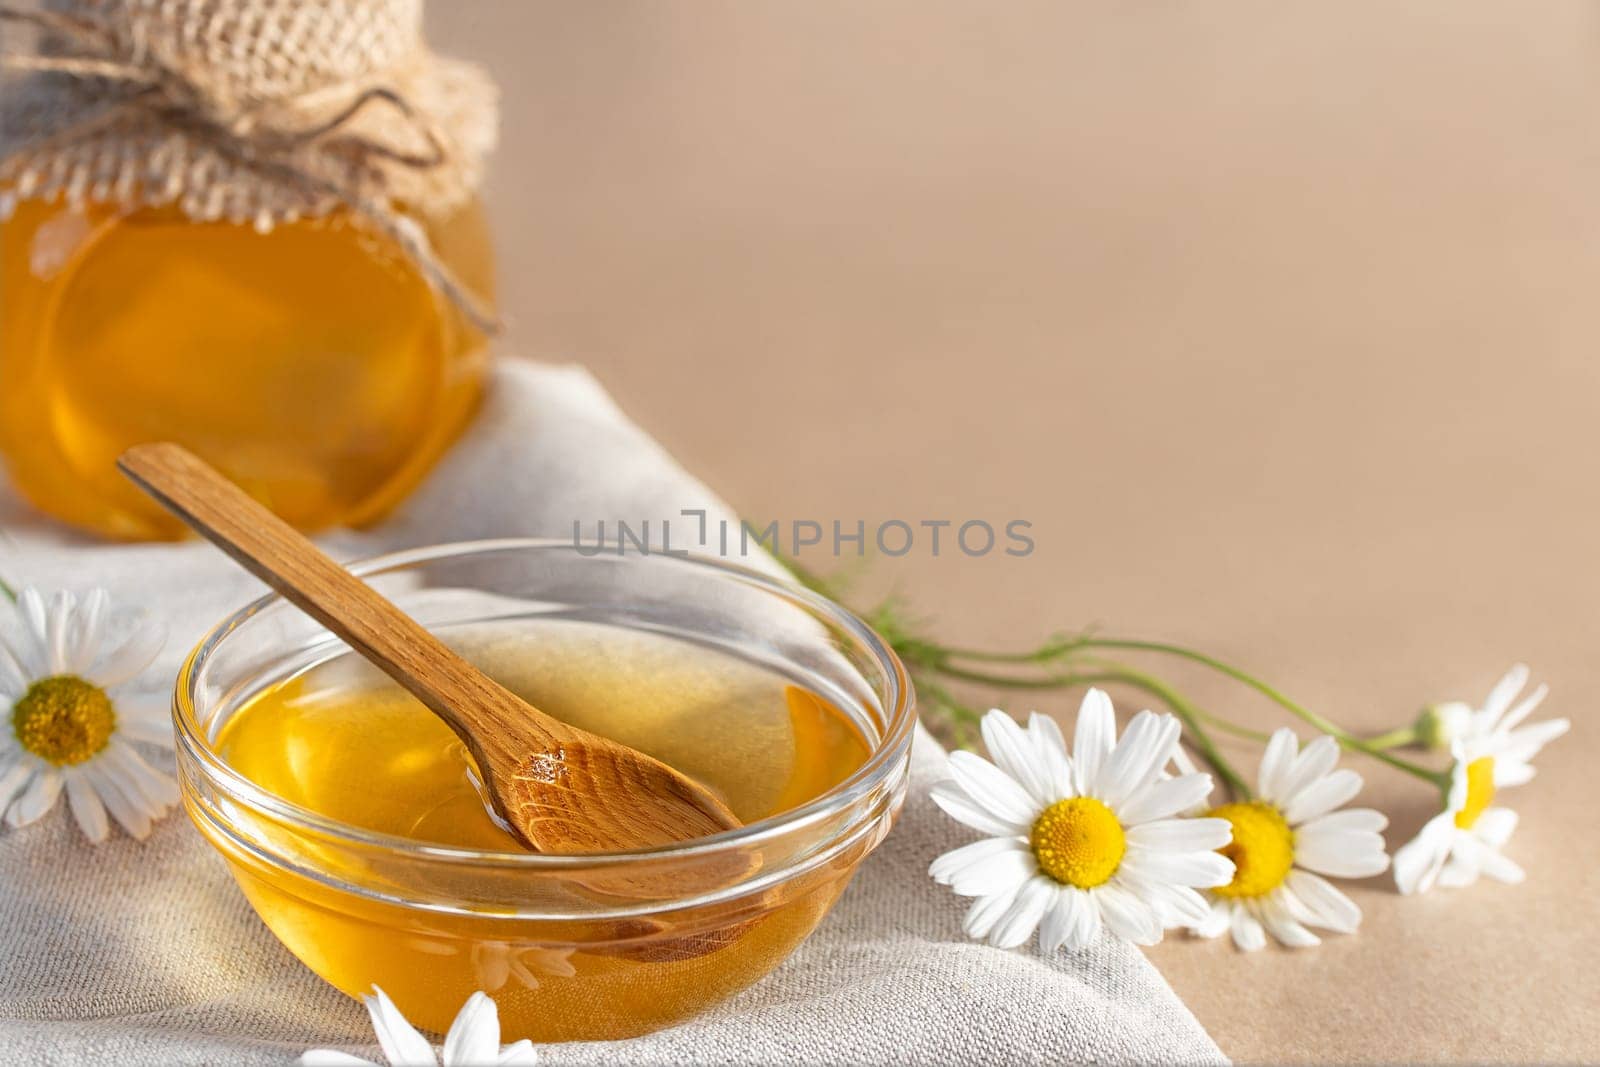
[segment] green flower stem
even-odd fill
[[[1374,748],[1381,749],[1389,749],[1414,745],[1418,743],[1419,739],[1415,726],[1406,726],[1366,739],[1366,743]]]
[[[1083,647],[1083,639],[1055,639],[1032,651],[1020,653],[1002,653],[944,646],[938,646],[940,651],[951,657],[979,662],[1007,664],[1044,663],[1060,658],[1071,652],[1076,648]]]
[[[1446,787],[1446,776],[1395,756],[1346,731],[1333,722],[1295,702],[1272,686],[1239,669],[1203,653],[1168,643],[1112,638],[1085,637],[1078,640],[1078,647],[1108,648],[1166,654],[1189,660],[1217,671],[1257,691],[1278,705],[1314,727],[1332,736],[1348,749],[1361,752],[1406,773],[1441,787]]]
[[[1074,673],[1034,677],[1020,677],[990,674],[946,665],[929,665],[928,669],[935,671],[941,675],[961,681],[1007,689],[1024,690],[1052,690],[1094,685],[1122,680],[1119,676],[1109,672]]]
[[[1368,740],[1355,736],[1324,717],[1301,706],[1270,685],[1241,670],[1201,652],[1168,643],[1091,636],[1056,636],[1029,652],[1001,653],[945,646],[910,633],[898,613],[887,604],[872,620],[887,637],[935,705],[949,712],[968,735],[980,720],[979,712],[961,703],[928,675],[936,674],[955,679],[1011,689],[1055,689],[1100,681],[1121,681],[1160,698],[1183,720],[1208,760],[1239,795],[1250,796],[1242,780],[1220,757],[1200,724],[1203,719],[1223,731],[1262,743],[1269,737],[1201,710],[1154,677],[1117,664],[1108,664],[1105,671],[1048,675],[1042,678],[1020,678],[989,674],[958,666],[950,661],[1015,666],[1040,666],[1068,661],[1080,650],[1099,648],[1167,654],[1198,663],[1252,688],[1300,719],[1335,738],[1346,749],[1359,752],[1438,787],[1448,789],[1448,776],[1395,756],[1386,750],[1417,742],[1413,728],[1392,731]],[[803,583],[826,596],[838,598],[831,582],[786,559],[784,561]]]

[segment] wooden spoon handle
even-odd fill
[[[246,568],[386,672],[443,719],[476,751],[475,738],[504,732],[506,720],[494,713],[502,708],[513,719],[518,736],[530,742],[560,739],[560,726],[527,705],[463,659],[415,621],[196,456],[174,443],[136,445],[121,455],[117,466],[134,482]]]

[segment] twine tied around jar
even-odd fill
[[[128,210],[174,204],[190,219],[253,224],[258,230],[343,209],[397,245],[434,287],[486,334],[498,330],[496,315],[439,259],[417,214],[445,214],[474,195],[495,136],[494,85],[478,68],[431,54],[421,40],[421,0],[351,0],[338,4],[290,0],[52,0],[40,9],[0,1],[0,23],[27,27],[34,39],[32,48],[0,53],[0,65],[28,76],[0,99],[0,216],[8,215],[18,197],[106,203]]]

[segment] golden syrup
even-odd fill
[[[112,207],[24,201],[0,228],[0,444],[14,485],[38,508],[69,523],[115,537],[138,539],[180,537],[181,525],[119,475],[113,461],[128,445],[151,440],[176,440],[206,458],[302,530],[373,522],[401,500],[459,431],[472,411],[484,374],[486,340],[406,259],[344,215],[281,225],[264,234],[240,223],[191,221],[170,208],[121,214]],[[490,250],[482,216],[475,205],[427,228],[441,258],[474,291],[488,295],[492,282]]]
[[[235,875],[268,926],[316,972],[352,995],[380,984],[413,1020],[442,1031],[469,993],[482,988],[496,997],[508,1040],[610,1039],[638,1034],[681,1018],[749,984],[779,963],[825,914],[848,880],[853,862],[832,867],[788,891],[728,912],[726,933],[688,942],[662,934],[663,949],[599,947],[585,921],[521,922],[483,915],[440,914],[384,903],[235,858]],[[536,638],[491,633],[454,641],[469,658],[518,694],[558,718],[648,752],[716,791],[747,824],[804,804],[848,778],[867,760],[870,748],[853,722],[826,700],[770,672],[694,645],[584,624],[544,624]],[[355,827],[433,844],[481,850],[523,850],[485,807],[467,750],[446,725],[413,698],[347,656],[273,686],[253,698],[226,722],[215,747],[230,766],[278,797]],[[387,877],[313,845],[311,852],[345,868],[326,871],[336,879],[365,884]]]

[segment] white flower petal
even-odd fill
[[[146,839],[152,827],[152,820],[146,803],[132,783],[125,781],[122,772],[99,760],[84,765],[81,772],[87,777],[112,817],[129,835],[137,840]]]
[[[1452,813],[1460,811],[1465,803],[1467,795],[1467,786],[1466,769],[1468,762],[1464,744],[1458,741],[1451,746],[1452,762],[1449,770],[1450,783],[1446,796],[1445,810]]]
[[[1043,754],[1030,735],[1004,712],[994,708],[982,718],[980,730],[990,757],[998,768],[1027,792],[1035,809],[1041,809],[1059,798],[1052,794],[1051,773]]]
[[[1126,831],[1126,840],[1129,845],[1150,849],[1161,849],[1179,851],[1216,850],[1231,842],[1231,825],[1227,820],[1218,818],[1177,818],[1151,821],[1136,825]]]
[[[20,654],[28,677],[34,679],[46,676],[51,673],[47,634],[48,614],[43,596],[38,589],[30,586],[23,589],[18,593],[16,605],[22,623],[22,647],[17,650]]]
[[[951,880],[970,868],[981,867],[994,858],[1007,853],[1027,853],[1029,849],[1026,839],[1015,837],[992,837],[979,840],[942,854],[930,864],[929,875],[940,884],[950,884]]]
[[[109,823],[105,809],[94,788],[91,780],[87,778],[76,768],[68,768],[62,773],[69,806],[82,831],[91,843],[98,844],[106,840],[109,833]]]
[[[1476,837],[1492,848],[1499,849],[1508,841],[1514,831],[1518,821],[1516,812],[1503,807],[1489,807],[1481,813],[1471,832]]]
[[[1094,795],[1113,808],[1156,777],[1158,770],[1169,762],[1173,750],[1176,746],[1181,727],[1175,717],[1166,714],[1158,715],[1149,711],[1141,711],[1131,721],[1098,776]]]
[[[1530,764],[1505,760],[1497,757],[1493,769],[1493,783],[1497,790],[1525,784],[1535,776],[1536,771]]]
[[[172,702],[170,692],[154,693],[130,693],[123,691],[113,702],[119,726],[135,719],[170,726],[172,722]]]
[[[117,767],[134,786],[155,815],[164,814],[179,803],[180,795],[175,779],[153,767],[125,741],[114,737],[102,753],[100,760]]]
[[[977,899],[967,913],[963,923],[964,932],[970,937],[976,940],[981,940],[986,938],[995,925],[1011,906],[1017,895],[1017,891],[1008,891]]]
[[[1342,933],[1353,933],[1358,928],[1361,918],[1360,908],[1343,893],[1323,878],[1307,871],[1295,869],[1289,873],[1286,884],[1293,897],[1303,908],[1302,921],[1327,929]]]
[[[1233,862],[1226,857],[1214,851],[1177,852],[1130,847],[1122,862],[1122,867],[1135,876],[1150,881],[1202,888],[1209,888],[1226,885],[1232,880],[1235,870]]]
[[[46,641],[51,674],[73,674],[73,665],[70,660],[69,635],[72,625],[77,602],[75,595],[66,590],[59,590],[52,596],[46,620]]]
[[[1524,870],[1516,863],[1485,842],[1471,834],[1460,834],[1457,839],[1456,851],[1467,855],[1479,868],[1484,875],[1506,884],[1520,884],[1526,877]]]
[[[1071,907],[1073,915],[1073,926],[1068,942],[1069,949],[1082,950],[1090,947],[1100,937],[1102,926],[1100,911],[1089,891],[1072,888],[1067,891],[1071,897]]]
[[[46,814],[54,805],[59,796],[63,783],[62,775],[56,768],[46,765],[38,768],[9,809],[6,819],[7,823],[14,828],[30,824]]]
[[[175,745],[174,728],[169,714],[163,709],[150,714],[143,710],[128,710],[120,700],[116,706],[118,735],[128,740],[153,745],[171,751]]]
[[[107,653],[87,670],[85,676],[96,684],[108,689],[123,684],[144,671],[153,661],[165,643],[167,635],[165,626],[153,620],[143,622],[118,648]]]
[[[1516,664],[1494,687],[1489,694],[1479,715],[1480,728],[1485,730],[1492,729],[1517,695],[1526,685],[1529,675],[1529,669],[1524,664]]]
[[[9,701],[13,701],[25,693],[34,677],[34,671],[24,664],[27,654],[13,647],[10,641],[0,637],[0,689]]]
[[[1258,919],[1242,904],[1236,904],[1232,911],[1230,923],[1233,939],[1237,947],[1244,951],[1258,951],[1266,945],[1264,929]]]
[[[304,1052],[297,1062],[302,1067],[380,1067],[370,1061],[338,1050],[324,1049],[314,1049]]]
[[[1068,886],[1056,886],[1039,925],[1039,948],[1045,954],[1054,953],[1067,943],[1071,935],[1075,919],[1072,904],[1074,889]]]
[[[497,1067],[529,1067],[539,1062],[537,1051],[529,1039],[522,1039],[502,1049],[494,1062]]]
[[[1501,760],[1520,763],[1531,759],[1548,743],[1566,733],[1570,727],[1569,719],[1558,718],[1543,721],[1523,727],[1511,732],[1496,744],[1494,753],[1498,765]]]
[[[13,798],[24,789],[37,766],[33,760],[15,756],[0,771],[0,816],[5,813]]]
[[[1078,795],[1090,795],[1099,776],[1101,768],[1112,752],[1116,734],[1114,710],[1109,695],[1096,688],[1090,688],[1080,704],[1076,725],[1072,757]]]
[[[1320,940],[1292,916],[1277,893],[1263,899],[1260,906],[1261,912],[1260,918],[1267,929],[1280,943],[1292,948],[1312,947],[1320,944]]]
[[[1352,769],[1337,769],[1298,791],[1284,809],[1284,815],[1290,826],[1297,826],[1306,821],[1330,812],[1351,800],[1360,792],[1363,782],[1361,775]]]
[[[978,863],[967,865],[944,881],[959,896],[986,896],[1004,892],[1013,892],[1039,872],[1033,853],[1025,846],[992,855]]]
[[[1205,896],[1193,889],[1182,885],[1150,885],[1141,891],[1141,895],[1154,906],[1165,926],[1193,927],[1205,921],[1210,914],[1210,905]]]
[[[68,629],[65,652],[68,673],[83,675],[92,661],[101,639],[104,615],[109,604],[109,596],[104,588],[96,587],[87,594],[72,619],[72,624]]]
[[[1283,787],[1294,764],[1298,748],[1298,742],[1294,731],[1287,727],[1280,727],[1271,735],[1263,755],[1258,776],[1260,798],[1274,804],[1280,803]]]
[[[1332,771],[1337,763],[1339,755],[1339,745],[1331,736],[1322,735],[1307,744],[1300,752],[1284,780],[1278,801],[1280,809],[1287,809],[1302,793]]]
[[[495,1062],[500,1048],[499,1036],[500,1030],[496,1003],[483,992],[474,992],[459,1011],[446,1035],[442,1051],[443,1067],[477,1067]]]
[[[1048,803],[1073,796],[1075,791],[1072,763],[1060,726],[1054,719],[1036,712],[1030,715],[1028,732],[1041,753],[1047,771]]]
[[[1411,841],[1396,851],[1393,862],[1395,884],[1402,895],[1425,892],[1431,888],[1450,852],[1455,830],[1453,813],[1447,811],[1434,816]]]
[[[1437,881],[1439,886],[1452,889],[1468,887],[1477,881],[1481,873],[1481,869],[1475,858],[1464,850],[1454,849],[1439,872]]]
[[[958,750],[950,754],[947,766],[952,777],[967,795],[1000,818],[1014,825],[1030,825],[1042,809],[1020,784],[990,762],[970,752]]]
[[[946,780],[935,784],[930,791],[930,797],[947,815],[966,826],[990,836],[1025,836],[1031,828],[1031,823],[1014,822],[1001,818],[969,797],[963,788],[954,781]]]
[[[996,948],[1009,949],[1020,946],[1032,937],[1053,897],[1056,884],[1046,876],[1040,875],[1031,879],[1021,887],[1011,905],[996,923],[988,938],[989,943]]]
[[[1382,838],[1379,834],[1356,831],[1302,831],[1295,836],[1295,864],[1319,873],[1341,878],[1363,878],[1373,876],[1387,869],[1389,865]]]
[[[438,1067],[438,1061],[429,1042],[407,1020],[384,991],[374,985],[374,995],[362,998],[368,1009],[375,1033],[391,1067]]]
[[[1209,774],[1186,774],[1179,777],[1159,780],[1150,783],[1129,795],[1117,809],[1118,819],[1127,827],[1172,816],[1202,804],[1213,791],[1214,785]]]
[[[1218,899],[1210,902],[1209,912],[1206,918],[1191,930],[1197,936],[1208,939],[1216,938],[1230,928],[1232,905]]]
[[[1163,928],[1159,917],[1152,907],[1114,883],[1108,883],[1088,891],[1106,926],[1115,935],[1135,944],[1150,945],[1158,943],[1162,939]]]
[[[1508,733],[1529,716],[1542,702],[1548,694],[1548,686],[1542,683],[1533,692],[1518,702],[1495,726],[1497,732]]]
[[[1303,832],[1334,831],[1340,830],[1379,833],[1387,827],[1388,823],[1387,817],[1376,810],[1365,808],[1339,810],[1307,820],[1297,828]]]

